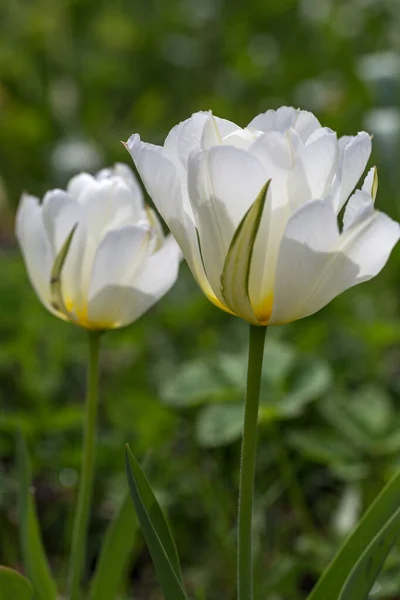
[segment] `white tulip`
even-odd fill
[[[171,235],[165,238],[155,213],[144,205],[142,192],[130,168],[118,163],[114,168],[101,171],[94,177],[84,172],[71,179],[66,190],[54,189],[45,194],[42,205],[37,198],[24,193],[17,213],[16,232],[31,282],[42,303],[57,316],[91,330],[111,329],[126,325],[136,320],[170,289],[177,277],[181,252]]]
[[[178,242],[198,284],[214,304],[256,325],[277,325],[293,321],[315,313],[346,289],[375,276],[385,264],[400,235],[399,225],[384,214],[373,209],[377,187],[377,176],[375,167],[368,172],[361,189],[354,190],[365,168],[371,152],[371,137],[364,131],[353,137],[337,137],[335,132],[321,125],[312,113],[288,107],[258,115],[244,130],[230,121],[214,117],[210,112],[200,112],[173,128],[161,147],[142,142],[137,134],[130,137],[127,146],[150,196]],[[345,206],[343,220],[338,216]]]

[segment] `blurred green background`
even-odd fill
[[[64,186],[71,175],[130,159],[120,142],[136,131],[146,140],[161,144],[170,127],[202,108],[244,125],[260,112],[286,104],[309,109],[341,135],[366,129],[375,136],[372,163],[378,166],[380,180],[377,204],[395,218],[400,218],[399,151],[400,3],[396,0],[255,0],[248,2],[213,0],[34,0],[0,0],[0,563],[21,567],[16,506],[15,431],[24,432],[32,454],[36,497],[46,548],[61,588],[64,582],[81,451],[86,345],[84,332],[51,316],[40,304],[30,287],[13,234],[13,217],[22,189],[40,196],[50,187]],[[257,600],[303,600],[332,554],[374,496],[400,463],[400,255],[397,248],[385,270],[373,281],[343,294],[318,314],[292,325],[269,329],[263,380],[255,517],[257,549]],[[105,335],[101,363],[101,401],[97,467],[86,576],[91,576],[105,530],[127,489],[122,465],[124,442],[129,441],[170,517],[180,552],[187,585],[194,600],[235,599],[235,532],[239,452],[247,331],[246,324],[217,310],[201,295],[185,265],[179,280],[169,295],[132,327]],[[162,598],[141,534],[136,535],[131,568],[121,589],[121,599],[154,600]],[[400,545],[392,554],[371,598],[400,599]]]

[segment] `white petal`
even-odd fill
[[[119,228],[107,233],[99,246],[95,255],[91,277],[87,317],[89,323],[109,323],[108,327],[118,326],[127,309],[132,285],[147,255],[148,244],[150,237],[148,230],[132,225]],[[114,289],[115,294],[103,293],[107,290]]]
[[[171,289],[177,279],[181,255],[179,247],[172,236],[168,236],[163,246],[159,251],[145,259],[132,287],[133,296],[132,297],[132,302],[126,305],[127,310],[122,317],[122,324],[127,324],[136,320],[145,312],[150,308]]]
[[[248,129],[241,129],[239,128],[234,131],[225,137],[223,140],[224,145],[230,145],[236,148],[247,150],[257,138],[257,133]]]
[[[124,225],[130,223],[135,223],[144,217],[142,202],[140,196],[135,196],[128,185],[121,178],[114,178],[95,181],[95,185],[89,187],[81,194],[80,201],[84,210],[84,218],[89,236],[97,241],[101,239],[106,230]]]
[[[66,192],[75,200],[79,201],[79,199],[83,191],[89,186],[94,185],[95,181],[94,177],[89,174],[85,173],[80,173],[72,178],[69,182],[67,186]]]
[[[347,204],[343,217],[343,232],[374,213],[374,208],[373,201],[370,195],[363,191],[357,190],[350,198]]]
[[[319,129],[310,137],[307,144],[295,160],[294,167],[288,181],[290,202],[294,209],[311,200],[324,198],[328,193],[331,185],[336,166],[338,148],[336,134],[330,130],[326,129]]]
[[[317,129],[321,127],[319,122],[315,116],[311,113],[290,107],[282,107],[277,110],[269,110],[264,113],[259,115],[252,120],[247,127],[266,132],[273,131],[278,131],[283,133],[292,128],[298,133],[303,142]]]
[[[269,194],[273,207],[284,205],[288,203],[287,183],[289,174],[292,164],[292,151],[290,141],[287,135],[277,132],[272,132],[260,135],[255,142],[250,146],[249,151],[253,156],[255,156],[264,167],[266,180],[271,179]]]
[[[339,237],[336,216],[330,205],[322,201],[314,201],[302,206],[289,220],[281,244],[277,264],[272,316],[270,324],[279,324],[292,321],[317,311],[325,304],[336,295],[336,289],[328,290],[323,298],[314,298],[321,278],[327,271],[332,260],[331,250],[338,245]],[[350,275],[354,276],[358,268],[345,260],[349,264],[337,265],[339,273],[334,272],[338,279]],[[332,286],[337,283],[332,276]]]
[[[213,116],[211,112],[198,112],[193,114],[190,118],[179,124],[172,129],[165,140],[164,147],[166,153],[171,155],[179,160],[182,165],[186,167],[191,152],[202,147],[202,141],[207,142],[207,133],[203,141],[204,129],[207,123],[210,124],[210,120],[213,119],[213,125],[218,128],[217,136],[222,139],[227,135],[239,128],[235,124],[223,119]]]
[[[383,267],[400,236],[400,226],[384,214],[376,212],[349,228],[337,239],[336,219],[332,217],[332,209],[328,210],[326,205],[314,223],[308,223],[309,212],[312,208],[304,207],[290,220],[282,242],[277,269],[277,279],[271,324],[278,324],[298,319],[313,314],[322,308],[340,293],[356,284],[374,277]],[[319,242],[315,243],[315,234],[319,237]],[[314,201],[311,205],[322,204]]]
[[[209,281],[216,296],[223,302],[220,290],[221,283],[220,279],[225,259],[234,233],[247,210],[252,205],[266,181],[265,172],[257,159],[247,152],[228,146],[212,147],[209,151],[200,151],[191,155],[188,167],[188,179],[189,193],[199,233],[202,256]]]
[[[293,129],[297,132],[303,142],[304,142],[317,130],[321,127],[320,123],[316,117],[311,112],[303,110],[298,110],[296,118],[293,125]]]
[[[69,309],[82,303],[82,272],[87,240],[86,229],[83,219],[83,207],[68,194],[61,190],[54,190],[47,193],[43,202],[43,221],[53,253],[54,260],[71,232],[74,226],[78,224],[62,272],[62,293],[65,306]]]
[[[74,226],[82,220],[82,208],[79,203],[72,198],[69,194],[64,191],[59,189],[48,191],[43,199],[42,213],[43,221],[54,256],[57,255]]]
[[[187,181],[180,181],[176,165],[165,155],[161,147],[141,142],[140,138],[136,133],[127,141],[127,147],[136,165],[139,174],[146,188],[156,207],[177,241],[196,279],[205,293],[212,293],[206,278],[200,254],[194,218],[185,187]]]
[[[356,279],[344,288],[345,289],[356,284],[370,279],[379,273],[386,263],[393,248],[399,239],[400,235],[400,225],[385,214],[378,211],[370,212],[365,211],[366,219],[357,221],[353,226],[348,228],[340,237],[340,252],[345,254],[359,268]]]
[[[42,217],[42,210],[37,198],[25,194],[22,196],[16,217],[16,235],[20,245],[30,280],[38,296],[42,302],[48,309],[53,311],[50,306],[50,277],[51,269],[54,258],[44,227]]]
[[[377,192],[378,186],[378,175],[376,167],[372,167],[368,172],[366,178],[365,176],[364,182],[362,187],[362,191],[365,192],[375,200]]]
[[[366,167],[371,151],[371,138],[369,134],[362,132],[346,143],[343,152],[343,161],[342,166],[338,175],[340,182],[340,190],[335,203],[335,207],[338,213],[353,191]]]
[[[201,138],[199,147],[206,150],[213,146],[222,144],[224,139],[226,139],[232,131],[242,131],[233,123],[220,119],[209,113],[208,117],[205,122]],[[185,160],[185,164],[187,164],[188,154]],[[197,148],[192,148],[192,151]]]
[[[144,209],[144,204],[143,193],[136,176],[128,165],[121,163],[117,163],[112,167],[103,169],[96,174],[96,180],[100,181],[110,179],[120,178],[130,189],[133,197],[135,206],[140,207],[140,209]]]
[[[265,132],[278,131],[283,133],[293,126],[297,113],[297,110],[292,107],[283,106],[276,110],[271,109],[257,116],[251,121],[247,127],[250,128]]]

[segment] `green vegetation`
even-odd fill
[[[257,113],[286,103],[314,110],[322,123],[345,135],[365,128],[374,134],[373,163],[379,170],[378,207],[399,219],[399,143],[400,9],[394,1],[257,0],[246,4],[235,0],[103,1],[83,0],[16,2],[0,4],[0,356],[0,564],[18,568],[21,562],[16,506],[17,489],[16,436],[21,431],[29,446],[38,512],[46,551],[61,588],[65,583],[80,460],[85,386],[86,338],[84,331],[52,317],[33,295],[13,234],[12,218],[22,189],[39,196],[51,187],[64,186],[70,175],[84,169],[92,171],[117,161],[132,162],[120,142],[137,130],[144,139],[159,143],[172,126],[202,108],[244,125]],[[303,600],[363,511],[400,465],[400,255],[397,247],[386,269],[373,281],[346,292],[318,314],[294,324],[268,330],[263,372],[255,507],[257,600]],[[128,488],[124,470],[124,445],[128,442],[170,519],[187,588],[195,600],[235,599],[235,541],[240,433],[242,424],[248,327],[218,310],[202,296],[184,264],[177,284],[164,300],[132,326],[103,336],[97,465],[86,569],[87,580],[94,574],[105,530],[125,500]],[[133,530],[132,560],[120,598],[157,600],[162,597],[142,535]],[[400,544],[391,554],[373,597],[385,600],[399,599]]]

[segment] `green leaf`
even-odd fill
[[[244,409],[244,403],[239,404],[219,404],[206,406],[199,415],[196,425],[196,437],[200,446],[209,448],[223,446],[240,439],[243,427]]]
[[[149,550],[166,600],[187,600],[183,585],[178,555],[174,541],[167,522],[146,478],[138,462],[127,444],[125,454],[126,471],[130,490],[139,522]]]
[[[323,396],[329,389],[332,382],[332,372],[326,363],[319,359],[314,359],[305,364],[300,363],[299,368],[299,373],[292,385],[292,390],[287,393],[286,396],[279,401],[278,406],[279,413],[284,417],[288,418],[292,418],[301,414],[307,404]]]
[[[29,460],[28,454],[25,442],[22,436],[18,436],[19,474],[19,514],[21,543],[24,565],[35,592],[35,597],[41,600],[55,600],[57,594],[56,587],[51,575],[41,538],[39,525],[34,502],[30,489],[31,483]]]
[[[221,395],[221,382],[216,371],[203,361],[199,360],[195,360],[182,365],[177,372],[174,372],[172,376],[165,381],[162,388],[162,400],[169,405],[181,407],[197,405],[207,400],[211,397]]]
[[[107,600],[117,597],[120,584],[123,577],[137,540],[137,521],[133,505],[129,493],[124,500],[116,517],[111,523],[106,534],[102,547],[101,552],[91,586],[90,600]]]
[[[22,575],[11,569],[6,567],[0,566],[0,600],[32,600],[33,596],[33,589],[29,581],[24,577]]]
[[[400,534],[400,472],[386,486],[367,511],[356,528],[345,543],[321,578],[307,600],[367,600],[371,588],[379,573],[390,550]]]
[[[269,386],[283,382],[288,375],[296,360],[296,353],[295,348],[285,342],[267,336],[267,338],[264,350],[264,356],[262,372],[263,379]]]
[[[252,323],[259,325],[252,308],[248,292],[251,262],[255,243],[266,201],[270,180],[263,187],[258,196],[246,213],[235,232],[226,257],[221,278],[222,288],[222,293],[226,301],[227,305],[234,313]]]

